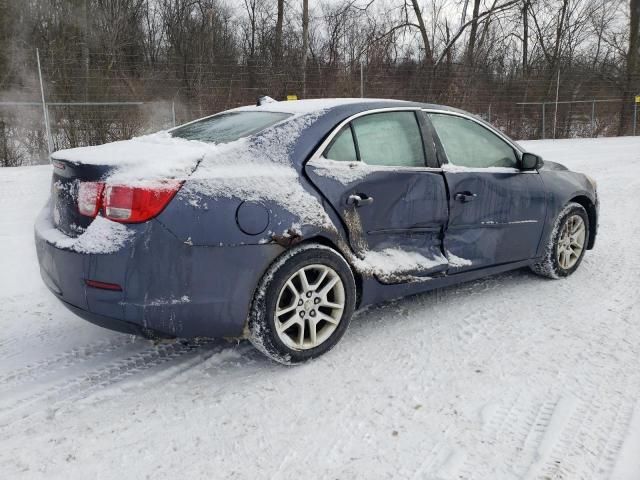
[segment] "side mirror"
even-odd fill
[[[539,156],[532,153],[523,153],[521,160],[521,170],[536,170],[541,169],[544,163],[543,159]]]

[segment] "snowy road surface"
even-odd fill
[[[294,369],[269,362],[248,345],[213,342],[191,347],[169,344],[155,347],[149,342],[97,328],[73,316],[57,302],[40,281],[32,238],[32,222],[49,193],[49,167],[0,169],[0,478],[155,478],[256,478],[539,479],[640,479],[640,137],[635,138],[526,142],[529,149],[596,177],[602,201],[599,239],[576,274],[563,281],[546,280],[521,270],[388,304],[357,314],[342,342],[327,356]]]

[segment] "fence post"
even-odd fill
[[[633,128],[633,133],[634,137],[636,135],[637,119],[637,110],[638,102],[636,101],[634,101],[634,109]],[[637,100],[637,96],[636,98],[633,100]]]
[[[553,139],[557,138],[556,137],[556,128],[557,122],[558,104],[559,90],[560,78],[560,69],[558,69],[557,82],[556,90],[555,107],[554,115],[553,132]]]
[[[177,126],[176,125],[175,105],[175,100],[172,100],[172,117],[173,127]]]
[[[361,59],[360,64],[360,97],[363,98],[364,98],[364,85],[363,66],[363,62]]]
[[[542,139],[545,139],[545,119],[546,115],[545,106],[545,102],[542,102]]]
[[[488,122],[491,123],[491,104],[489,104],[488,111]]]
[[[594,99],[592,102],[591,122],[591,137],[595,137],[595,105],[596,103]]]
[[[39,54],[39,50],[37,47],[36,50],[37,62],[38,70],[40,87],[43,111],[43,115],[47,145],[49,156],[50,157],[52,153],[53,148],[51,134],[50,129],[48,112],[48,108],[46,104],[44,92],[42,75],[40,59]]]

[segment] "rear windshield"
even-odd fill
[[[221,143],[227,143],[254,134],[287,118],[291,114],[271,112],[262,112],[247,111],[243,112],[231,112],[219,114],[196,122],[179,127],[170,132],[172,136],[186,139],[206,142]]]

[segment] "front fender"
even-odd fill
[[[599,205],[597,193],[585,175],[568,170],[549,170],[541,169],[540,175],[547,193],[547,216],[542,236],[543,241],[539,244],[537,256],[543,255],[548,239],[552,232],[557,217],[566,204],[572,201],[582,204],[589,214],[590,226],[590,232],[588,248],[593,248],[598,224],[598,209]]]

